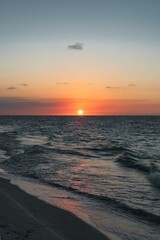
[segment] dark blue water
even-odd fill
[[[156,225],[160,223],[160,117],[152,116],[140,117],[0,117],[0,167],[9,173],[35,179],[42,183],[62,189],[77,195],[83,196],[90,201],[108,206],[127,215]]]

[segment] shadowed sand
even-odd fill
[[[55,207],[44,202],[26,193],[20,189],[16,186],[12,185],[7,179],[0,178],[0,235],[2,240],[12,240],[16,239],[23,240],[107,240],[108,238],[106,237],[91,226],[81,220],[71,213],[59,208]]]

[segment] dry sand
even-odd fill
[[[1,240],[39,240],[107,240],[108,238],[106,237],[91,226],[81,220],[71,213],[59,208],[50,205],[28,194],[20,189],[16,186],[12,185],[7,179],[0,178],[0,234]]]

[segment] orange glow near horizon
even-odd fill
[[[47,99],[48,100],[42,99],[37,99],[11,98],[7,98],[9,99],[4,99],[3,103],[3,107],[0,112],[0,115],[56,115],[71,116],[75,115],[79,116],[100,115],[149,115],[147,114],[159,115],[159,103],[155,101],[151,103],[145,100],[129,99],[113,99],[109,100],[87,99]]]

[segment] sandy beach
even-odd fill
[[[16,186],[12,185],[7,179],[0,178],[0,235],[2,240],[12,240],[16,239],[25,240],[25,239],[32,240],[61,240],[65,239],[70,240],[104,240],[109,239],[89,225],[78,218],[71,213],[59,208],[50,205],[28,194],[20,189]]]

